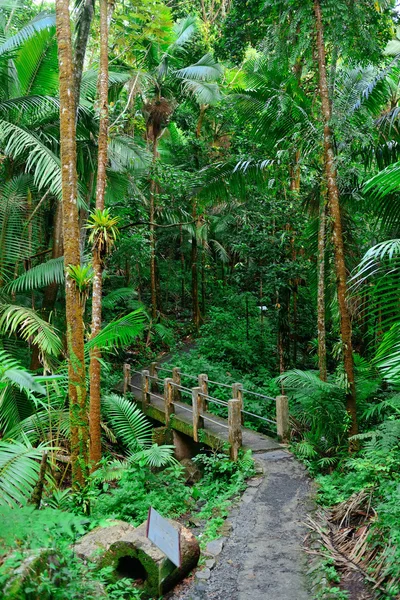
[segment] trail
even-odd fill
[[[306,576],[306,561],[302,546],[306,530],[303,523],[312,503],[312,482],[303,467],[287,451],[280,450],[255,455],[256,460],[263,466],[264,474],[259,487],[249,487],[243,496],[238,508],[233,510],[229,519],[233,527],[208,581],[195,579],[187,590],[170,595],[171,600],[311,600],[312,596],[307,589]]]

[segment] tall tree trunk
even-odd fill
[[[205,249],[206,245],[206,242],[203,238],[202,245],[201,270],[201,296],[202,300],[201,304],[202,306],[201,311],[204,319],[206,308],[206,262],[205,257],[206,259],[206,253]]]
[[[180,228],[180,251],[181,273],[181,306],[183,310],[185,306],[185,259],[183,249],[183,230],[181,225]]]
[[[320,378],[323,382],[327,380],[326,347],[326,334],[325,311],[325,247],[326,225],[326,204],[324,196],[321,200],[321,205],[319,219],[318,242],[318,253],[317,270],[318,281],[317,302],[317,315],[318,337],[318,361]]]
[[[96,209],[103,212],[105,203],[106,175],[108,142],[108,4],[107,0],[100,0],[100,64],[98,84],[100,116],[98,142],[98,161],[96,195]],[[101,426],[100,422],[101,410],[101,391],[100,387],[101,369],[100,359],[101,355],[99,348],[93,348],[90,353],[90,363],[89,367],[90,381],[90,410],[89,414],[90,432],[90,460],[92,469],[95,469],[101,458]],[[92,319],[91,334],[93,338],[101,331],[102,311],[102,302],[103,248],[98,245],[93,247],[93,258],[92,262],[94,271],[92,301]]]
[[[91,24],[94,12],[94,0],[86,0],[82,6],[74,46],[74,84],[75,108],[76,114],[79,104],[80,92],[84,61]],[[62,219],[62,203],[57,201],[53,223],[53,239],[52,258],[60,258],[63,254]],[[54,308],[58,294],[59,284],[53,283],[45,287],[42,305],[43,318],[47,320]],[[31,370],[37,370],[41,367],[38,348],[34,345],[31,360]],[[91,184],[89,188],[91,191]]]
[[[331,111],[327,78],[326,57],[320,0],[314,0],[314,8],[317,36],[317,44],[319,79],[319,85],[322,109],[322,116],[324,127],[325,174],[328,194],[329,210],[332,221],[332,237],[334,249],[337,284],[337,291],[340,316],[340,328],[343,347],[344,367],[347,377],[348,389],[346,397],[346,407],[351,420],[350,435],[354,435],[358,432],[356,402],[356,392],[355,388],[351,322],[349,310],[347,303],[347,279],[345,263],[339,194],[337,182],[337,174],[332,139],[332,132],[330,123],[331,117]]]
[[[58,47],[60,102],[60,147],[62,178],[63,226],[64,246],[67,345],[71,444],[72,486],[83,485],[86,478],[88,465],[88,423],[84,352],[84,333],[82,308],[79,291],[69,272],[69,266],[80,266],[79,227],[79,218],[77,204],[76,138],[74,78],[69,7],[69,0],[56,0],[56,27]]]
[[[198,254],[197,231],[198,224],[196,221],[194,235],[192,236],[191,255],[192,288],[192,317],[194,326],[197,331],[200,326],[201,317],[199,303],[198,269]],[[196,202],[194,199],[193,206],[192,215],[194,221],[196,218]]]
[[[151,298],[151,314],[154,321],[157,317],[157,308],[158,304],[157,299],[157,287],[156,264],[156,247],[155,224],[155,205],[156,183],[153,175],[150,184],[150,208],[149,212],[150,222],[149,228],[150,238],[150,276]],[[158,156],[157,147],[157,137],[153,143],[153,169],[154,167]]]
[[[80,13],[78,20],[78,25],[76,29],[74,61],[75,70],[74,75],[75,105],[77,110],[79,103],[81,83],[84,63],[92,19],[93,20],[95,0],[84,0],[81,6]]]

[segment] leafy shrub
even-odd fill
[[[167,517],[176,518],[187,511],[190,505],[190,489],[186,487],[182,475],[183,469],[179,466],[170,467],[158,473],[152,472],[150,468],[140,465],[132,465],[122,476],[117,486],[102,494],[92,504],[92,515],[96,518],[110,517],[124,520],[130,522],[133,526],[138,526],[146,520],[148,512],[150,506],[154,507],[160,514]]]
[[[46,508],[39,511],[30,506],[13,509],[5,506],[0,508],[0,520],[1,524],[0,537],[0,556],[8,554],[12,550],[23,547],[31,549],[46,547],[58,540],[72,542],[85,533],[89,524],[88,520],[70,513],[50,508]]]

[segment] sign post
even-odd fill
[[[148,539],[158,547],[177,567],[181,568],[180,531],[173,526],[170,522],[159,514],[154,508],[150,507],[148,515],[147,526],[147,530],[146,534]]]

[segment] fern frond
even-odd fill
[[[129,451],[134,452],[151,444],[151,426],[146,417],[134,403],[127,399],[115,394],[111,394],[102,399],[102,405],[105,417],[111,426],[116,437],[121,440]]]

